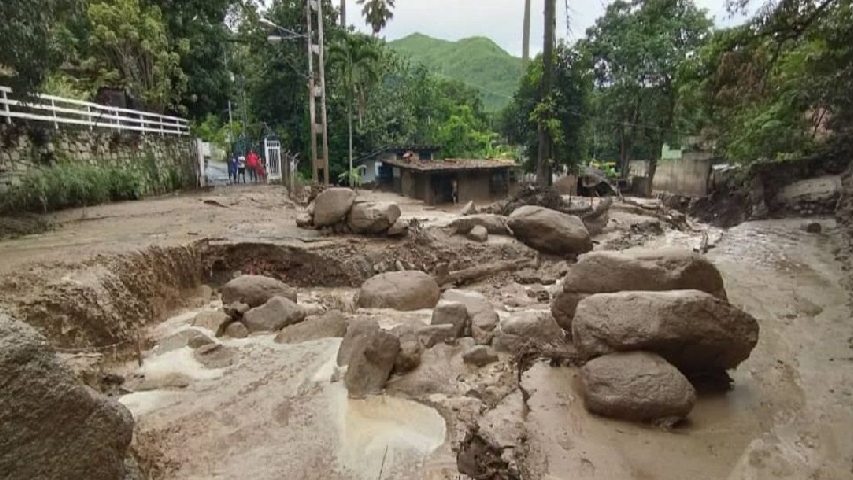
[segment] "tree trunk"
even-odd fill
[[[348,102],[347,110],[348,124],[348,154],[349,160],[348,164],[349,168],[348,173],[348,184],[352,189],[353,185],[353,132],[352,109],[351,102]]]
[[[346,23],[346,0],[340,0],[340,17],[341,25],[345,30],[347,26]]]
[[[523,36],[523,61],[526,65],[530,59],[530,38],[531,16],[531,0],[524,0]]]
[[[541,86],[541,100],[545,99],[551,94],[553,70],[556,22],[556,0],[545,0],[545,8],[544,15],[545,19],[544,32],[543,63],[543,74]],[[549,133],[540,125],[538,130],[539,144],[539,149],[537,161],[537,184],[542,187],[551,185],[551,173],[552,147],[553,143]]]

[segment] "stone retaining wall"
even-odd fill
[[[198,178],[198,161],[194,142],[191,136],[161,135],[102,129],[75,128],[64,125],[57,129],[47,124],[0,124],[0,195],[19,183],[22,177],[34,169],[49,168],[59,162],[78,162],[93,165],[134,167],[141,162],[155,162],[157,169],[167,170],[177,167],[188,181]]]

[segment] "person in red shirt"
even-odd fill
[[[250,151],[246,158],[247,168],[249,170],[250,180],[255,184],[258,180],[258,169],[260,164],[260,160],[258,155],[252,149]]]

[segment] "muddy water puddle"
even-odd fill
[[[290,345],[276,343],[272,334],[253,336],[241,339],[215,338],[212,332],[189,325],[196,310],[171,317],[153,330],[155,338],[163,339],[187,329],[203,331],[221,347],[233,353],[233,364],[222,368],[208,368],[195,358],[193,348],[184,347],[160,353],[156,347],[147,353],[141,367],[132,366],[130,375],[142,375],[153,385],[162,380],[166,387],[131,393],[120,398],[137,420],[138,439],[164,456],[163,462],[172,466],[166,478],[270,478],[375,479],[381,470],[384,478],[411,478],[429,456],[446,442],[445,420],[432,408],[410,400],[388,396],[377,396],[362,400],[349,399],[335,360],[341,339],[331,338]],[[175,377],[183,381],[182,388],[171,387],[168,382]],[[423,316],[425,312],[414,312],[414,316]],[[214,302],[205,309],[218,307]]]

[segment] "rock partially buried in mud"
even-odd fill
[[[405,237],[408,233],[408,223],[403,220],[402,218],[398,218],[396,222],[390,227],[386,233],[390,237]]]
[[[348,216],[348,224],[351,230],[356,233],[375,234],[385,233],[399,218],[401,214],[400,208],[396,203],[390,202],[365,202],[354,204]]]
[[[707,293],[696,290],[678,290],[664,292],[632,291],[591,295],[579,303],[572,326],[573,341],[580,355],[589,358],[617,351],[642,350],[657,353],[686,373],[712,372],[734,368],[748,357],[758,341],[759,325],[753,317],[722,300]]]
[[[249,335],[249,331],[243,323],[239,322],[232,322],[224,329],[223,334],[224,336],[232,338],[244,338]]]
[[[211,331],[215,334],[219,333],[221,329],[223,329],[226,324],[230,322],[231,318],[228,314],[221,310],[217,310],[215,311],[205,311],[199,312],[193,320],[192,325],[197,327],[204,328]]]
[[[373,276],[362,284],[358,298],[358,306],[366,308],[390,308],[402,311],[410,311],[425,308],[432,308],[436,305],[441,294],[439,287],[434,278],[421,271],[410,271],[403,271],[389,272]]]
[[[449,225],[457,234],[467,234],[475,227],[480,226],[486,229],[488,234],[507,235],[512,234],[507,226],[507,217],[490,214],[477,214],[458,218],[452,221]]]
[[[468,309],[464,304],[457,302],[441,302],[434,308],[431,320],[431,325],[436,325],[449,324],[454,326],[454,333],[457,338],[463,336],[470,330],[469,325]]]
[[[577,217],[553,210],[538,206],[526,205],[515,210],[509,217],[507,223],[514,236],[532,248],[547,253],[558,255],[580,254],[592,250],[592,244],[589,233],[581,220]]]
[[[337,359],[337,364],[340,366],[348,365],[351,357],[357,345],[363,342],[365,338],[375,335],[380,329],[377,321],[372,319],[356,319],[348,323],[346,332],[338,350]]]
[[[201,347],[193,352],[193,357],[202,364],[206,368],[215,369],[228,367],[233,364],[237,354],[236,349],[220,344],[213,344]]]
[[[305,318],[305,313],[301,306],[298,305],[286,298],[277,296],[272,298],[265,304],[249,311],[244,314],[242,322],[250,332],[269,331],[277,331],[287,326],[302,322]]]
[[[0,380],[2,387],[0,402],[0,476],[12,479],[76,479],[111,480],[125,477],[125,461],[134,426],[132,415],[124,406],[80,383],[66,366],[62,364],[48,347],[46,339],[29,326],[0,314]]]
[[[558,348],[565,345],[565,334],[548,312],[515,312],[501,322],[500,332],[494,340],[494,345],[497,350],[513,353],[522,353],[525,349],[533,348],[539,351],[545,350],[551,347]]]
[[[393,372],[399,374],[405,374],[417,368],[421,362],[421,356],[424,348],[416,338],[400,339],[400,350],[394,365]]]
[[[347,188],[329,188],[320,193],[314,201],[313,220],[313,225],[317,227],[331,226],[344,220],[351,208],[355,200],[356,196],[355,192]]]
[[[465,204],[465,205],[460,212],[460,215],[464,216],[471,215],[476,213],[476,208],[473,201],[469,201],[469,202]]]
[[[355,345],[350,356],[347,371],[344,378],[345,384],[351,398],[362,398],[368,395],[381,393],[393,369],[400,350],[400,342],[398,338],[386,332],[380,330],[361,337]]]
[[[275,338],[275,342],[287,344],[298,343],[332,337],[344,337],[347,331],[347,323],[346,319],[342,313],[338,311],[329,311],[320,316],[306,317],[305,321],[285,327]]]
[[[471,335],[478,344],[490,344],[494,335],[494,331],[498,324],[499,318],[493,306],[485,296],[478,292],[463,290],[451,289],[444,292],[440,298],[444,301],[465,304],[470,322],[470,329]]]
[[[498,355],[489,347],[485,345],[477,345],[467,350],[463,355],[464,362],[480,367],[496,362],[498,359]]]
[[[160,354],[188,346],[195,349],[205,345],[214,343],[214,341],[206,335],[198,330],[194,329],[184,329],[160,341],[155,349],[156,354]]]
[[[676,368],[657,355],[645,352],[625,352],[606,355],[589,361],[581,370],[580,376],[585,406],[590,412],[604,416],[632,421],[673,423],[687,416],[695,404],[696,396],[694,388],[683,374]]]
[[[488,239],[488,233],[484,226],[475,226],[467,235],[469,239],[474,241],[481,242],[486,242]]]
[[[297,302],[297,294],[295,290],[279,280],[269,277],[257,275],[242,275],[231,280],[222,287],[222,300],[224,304],[229,304],[237,302],[246,304],[253,308],[263,305],[270,299],[277,296],[287,298],[293,302]]]
[[[578,262],[570,268],[563,281],[562,292],[555,295],[551,305],[552,314],[562,328],[570,330],[577,305],[585,296],[596,293],[610,293],[622,291],[658,291],[692,289],[703,291],[724,299],[726,295],[722,277],[716,267],[704,257],[686,249],[672,248],[665,248],[652,250],[644,249],[627,252],[602,251],[588,253],[580,257]]]

